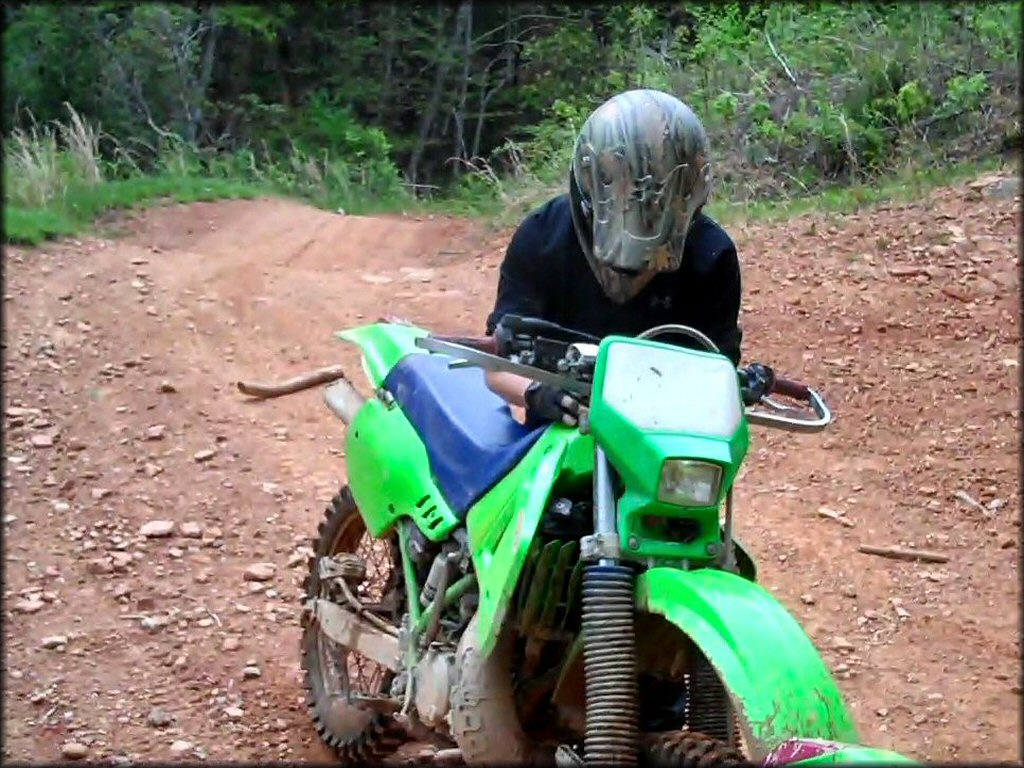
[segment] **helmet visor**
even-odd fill
[[[681,256],[681,247],[669,247],[674,232],[687,232],[694,210],[676,195],[685,166],[677,166],[659,183],[651,174],[635,175],[625,156],[616,150],[589,154],[594,159],[581,170],[590,178],[577,180],[582,188],[592,190],[588,205],[593,231],[593,254],[596,261],[623,273],[677,269]]]

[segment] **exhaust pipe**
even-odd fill
[[[365,405],[366,400],[353,386],[348,380],[343,377],[338,379],[324,389],[324,400],[329,409],[347,425],[351,424],[359,410]]]

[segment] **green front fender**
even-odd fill
[[[803,629],[778,601],[762,587],[732,573],[710,569],[687,571],[661,567],[650,569],[638,577],[636,592],[638,609],[663,616],[689,637],[703,652],[729,690],[751,759],[763,759],[772,749],[791,737],[816,738],[856,744],[860,738],[834,679]]]
[[[884,766],[907,765],[923,765],[917,761],[893,751],[857,745],[841,745],[838,749],[817,756],[785,763],[786,766],[806,768],[830,765],[879,765]]]

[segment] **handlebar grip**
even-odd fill
[[[810,390],[807,386],[794,381],[776,376],[771,392],[795,399],[806,401],[810,399]]]

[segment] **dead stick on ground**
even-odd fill
[[[926,562],[943,563],[948,562],[950,558],[945,555],[931,551],[910,549],[899,547],[878,547],[870,545],[859,545],[858,551],[863,553],[901,560],[918,560]]]
[[[285,381],[275,384],[260,382],[253,382],[237,381],[237,387],[243,394],[262,399],[271,398],[293,393],[321,384],[327,383],[344,377],[344,372],[341,366],[331,366],[307,373]]]
[[[817,510],[819,516],[834,520],[847,527],[855,527],[855,523],[847,518],[841,513],[822,507]]]

